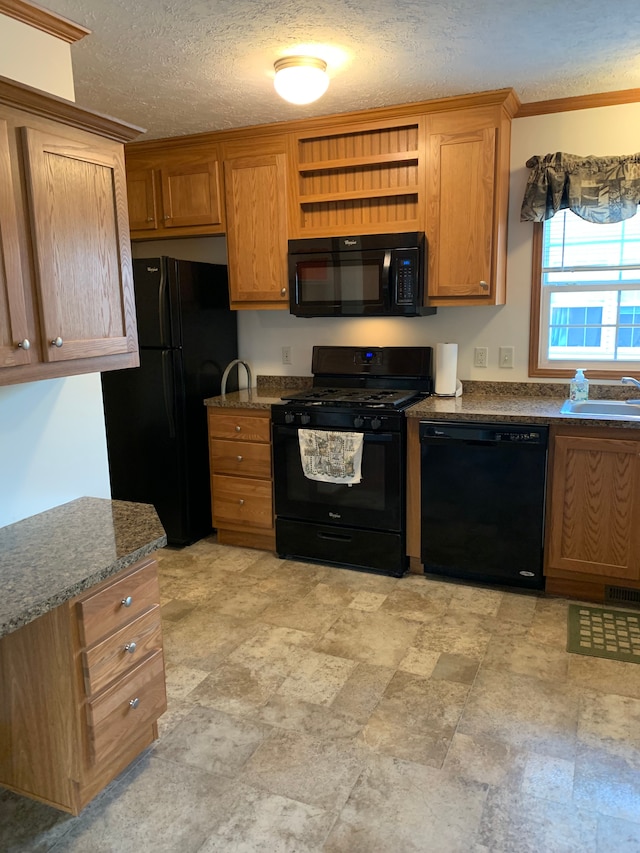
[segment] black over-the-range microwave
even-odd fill
[[[398,233],[289,240],[288,248],[288,263],[291,313],[299,317],[362,316],[422,316],[436,313],[436,308],[424,306],[426,271],[426,240],[423,232]]]

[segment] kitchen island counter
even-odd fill
[[[0,583],[3,593],[0,599],[0,637],[11,633],[134,563],[166,544],[166,537],[154,508],[150,505],[106,499],[83,497],[0,529]]]

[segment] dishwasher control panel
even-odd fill
[[[546,446],[548,442],[548,427],[534,427],[530,425],[512,424],[438,421],[420,421],[420,435],[421,441],[445,441],[483,443],[492,444],[515,444],[538,445]]]

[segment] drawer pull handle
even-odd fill
[[[237,461],[239,462],[243,461],[243,459],[242,455],[238,455],[237,457]]]
[[[242,506],[243,506],[245,502],[244,499],[239,499],[239,505]]]
[[[130,642],[132,643],[128,643],[124,646],[124,650],[132,654],[136,651],[137,646],[136,642]]]
[[[128,597],[122,599],[121,601],[121,605],[125,607],[130,607],[133,601],[133,600],[132,596],[126,596]]]
[[[235,430],[236,432],[240,432],[241,431],[241,427],[240,425],[236,425]]]
[[[137,709],[140,703],[140,701],[139,697],[135,697],[135,698],[129,701],[129,705],[133,710]]]

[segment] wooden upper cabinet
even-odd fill
[[[162,205],[165,227],[180,228],[203,225],[221,225],[223,220],[218,161],[196,154],[191,158],[185,155],[180,156],[176,162],[169,161],[166,165],[160,168],[162,191]]]
[[[139,365],[124,161],[124,142],[140,134],[140,129],[0,77],[0,385],[133,367]]]
[[[622,579],[638,583],[640,577],[640,440],[625,436],[622,430],[592,431],[585,429],[566,434],[556,434],[553,447],[553,460],[550,499],[550,512],[547,522],[547,547],[546,574],[568,578],[579,576],[584,580]]]
[[[23,136],[33,245],[36,263],[36,281],[39,300],[42,337],[41,355],[44,361],[60,361],[137,352],[137,339],[122,153],[111,144],[93,140],[89,142],[65,135],[63,131],[46,132],[25,126]]]
[[[201,235],[222,233],[224,229],[224,214],[218,146],[213,144],[196,147],[160,147],[151,145],[142,149],[133,148],[127,152],[126,161],[131,237],[135,239]]]
[[[432,115],[428,122],[426,186],[426,211],[428,250],[428,300],[431,305],[477,304],[503,304],[505,300],[507,207],[508,201],[510,122],[498,107],[492,107]]]
[[[141,169],[127,168],[127,190],[130,232],[154,230],[158,228],[158,221],[156,195],[156,172],[153,168]]]
[[[423,202],[424,172],[424,117],[408,116],[400,118],[372,121],[355,121],[339,126],[296,134],[291,150],[290,237],[346,235],[424,230]]]
[[[31,348],[25,301],[25,292],[20,254],[18,224],[10,159],[7,125],[5,121],[0,120],[0,369],[30,363],[34,352]]]
[[[286,154],[282,152],[269,152],[224,159],[227,220],[227,247],[231,308],[288,308],[286,197]]]

